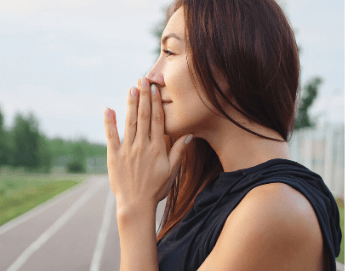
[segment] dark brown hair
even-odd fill
[[[191,57],[188,65],[191,76],[195,85],[194,73],[201,84],[208,99],[215,108],[236,125],[249,132],[263,138],[283,142],[290,142],[294,126],[295,113],[298,109],[296,101],[300,92],[300,67],[298,49],[293,31],[285,14],[278,4],[273,0],[176,0],[167,10],[167,22],[173,13],[182,6],[184,10],[185,28],[186,45]],[[220,173],[224,171],[217,155],[208,142],[200,138],[194,138],[189,145],[184,155],[174,184],[168,194],[165,209],[161,223],[162,227],[156,238],[157,242],[170,233],[172,229],[176,227],[192,207],[196,196],[201,191]],[[244,127],[228,116],[217,101],[216,94],[221,96],[237,110],[253,121],[278,132],[284,140],[270,138],[256,133]],[[214,68],[225,80],[230,89],[225,96],[214,77]],[[165,135],[166,147],[169,152],[177,139],[169,136]],[[230,100],[234,100],[243,111],[236,107]]]

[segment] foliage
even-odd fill
[[[106,165],[107,148],[106,145],[98,144],[92,144],[83,139],[75,142],[71,141],[63,140],[59,138],[56,138],[49,141],[50,148],[53,154],[53,166],[65,167],[68,172],[81,172],[77,170],[82,170],[83,166],[81,162],[78,167],[76,162],[72,162],[76,160],[75,155],[76,157],[75,150],[77,144],[82,149],[85,154],[86,158],[85,166],[87,170],[95,173],[102,174],[107,172]],[[92,165],[86,166],[89,162]]]
[[[48,140],[44,135],[39,135],[38,153],[39,153],[40,166],[41,170],[38,172],[46,173],[50,173],[51,171],[53,160],[53,155],[49,147]]]
[[[72,173],[85,173],[86,171],[86,153],[82,146],[80,146],[82,145],[77,143],[73,148],[73,160],[68,163],[67,166],[67,172]]]
[[[67,172],[70,173],[85,173],[86,171],[86,167],[84,163],[82,163],[82,161],[73,160],[73,161],[67,163]]]
[[[38,123],[34,116],[30,113],[29,118],[24,118],[21,114],[17,113],[15,119],[15,124],[13,128],[13,139],[15,144],[13,156],[13,160],[12,164],[17,167],[22,166],[32,169],[40,166],[39,147],[39,140],[40,138],[38,128]]]
[[[48,143],[49,147],[53,154],[54,155],[53,160],[57,159],[58,157],[65,156],[71,157],[74,155],[73,152],[74,145],[77,144],[83,149],[87,157],[94,156],[106,156],[107,152],[107,149],[105,145],[97,144],[92,144],[88,142],[84,139],[81,139],[75,142],[67,140],[64,140],[60,138],[56,138],[54,139],[50,139]]]
[[[10,164],[12,151],[10,145],[10,137],[9,133],[5,130],[3,126],[4,124],[4,117],[0,109],[0,165],[8,165]]]
[[[298,110],[297,118],[295,118],[295,126],[294,130],[298,130],[302,128],[306,128],[308,127],[312,128],[316,126],[316,122],[309,117],[308,111],[317,97],[319,87],[322,82],[322,79],[320,77],[316,77],[308,82],[306,86],[304,88],[304,96],[301,97],[301,105]]]
[[[59,166],[65,168],[67,172],[84,172],[88,171],[88,162],[91,158],[91,172],[99,174],[107,173],[106,164],[107,146],[100,144],[91,144],[85,139],[80,139],[75,142],[58,138],[53,139],[49,139],[38,130],[38,122],[35,116],[31,112],[27,118],[20,113],[16,113],[14,126],[8,131],[3,127],[4,120],[4,116],[0,108],[0,167],[9,167],[13,169],[21,169],[25,172],[47,173],[51,173],[53,166]]]

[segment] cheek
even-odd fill
[[[164,109],[165,119],[165,133],[171,135],[180,136],[186,133],[190,133],[205,126],[203,123],[206,123],[212,113],[209,110],[200,99],[194,86],[190,76],[186,60],[177,61],[177,59],[167,63],[164,73],[164,78],[167,89],[167,96],[173,100],[173,104],[169,105]]]
[[[206,128],[209,121],[212,116],[212,112],[205,106],[197,95],[198,94],[192,95],[186,95],[186,98],[178,100],[175,104],[173,103],[170,108],[166,108],[165,113],[166,122],[166,126],[172,131],[184,133],[192,132],[197,130]]]
[[[191,81],[187,64],[183,58],[182,56],[180,57],[175,57],[175,59],[166,62],[165,64],[164,79],[166,84],[171,86],[171,91],[175,92],[175,90],[179,90],[190,89]]]

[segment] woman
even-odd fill
[[[128,94],[126,125],[124,139],[121,146],[117,132],[115,111],[105,111],[105,124],[108,148],[108,170],[111,188],[116,198],[121,251],[121,270],[219,270],[335,270],[335,258],[339,253],[342,236],[339,223],[339,211],[332,195],[319,175],[291,160],[288,145],[288,136],[293,132],[295,112],[298,106],[296,101],[299,91],[299,64],[298,51],[293,32],[281,8],[272,0],[247,1],[243,0],[177,0],[173,4],[162,38],[161,55],[152,69]],[[160,233],[155,237],[156,205],[168,195]],[[184,143],[189,135],[194,135],[189,145]]]

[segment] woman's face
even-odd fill
[[[202,137],[204,133],[213,129],[216,124],[214,120],[217,116],[208,109],[198,95],[196,89],[193,84],[188,68],[187,59],[191,59],[186,51],[186,39],[184,35],[184,17],[183,8],[181,7],[171,17],[162,35],[162,41],[164,41],[161,45],[161,53],[159,58],[152,69],[146,76],[150,81],[150,83],[155,84],[159,88],[162,99],[171,101],[173,102],[163,107],[165,118],[165,126],[164,133],[167,135],[178,137],[191,133],[195,136]],[[208,107],[215,111],[214,107],[202,96],[204,101]],[[196,87],[199,88],[200,95],[204,95],[200,88],[200,84],[196,81]],[[164,37],[168,37],[165,41]]]

